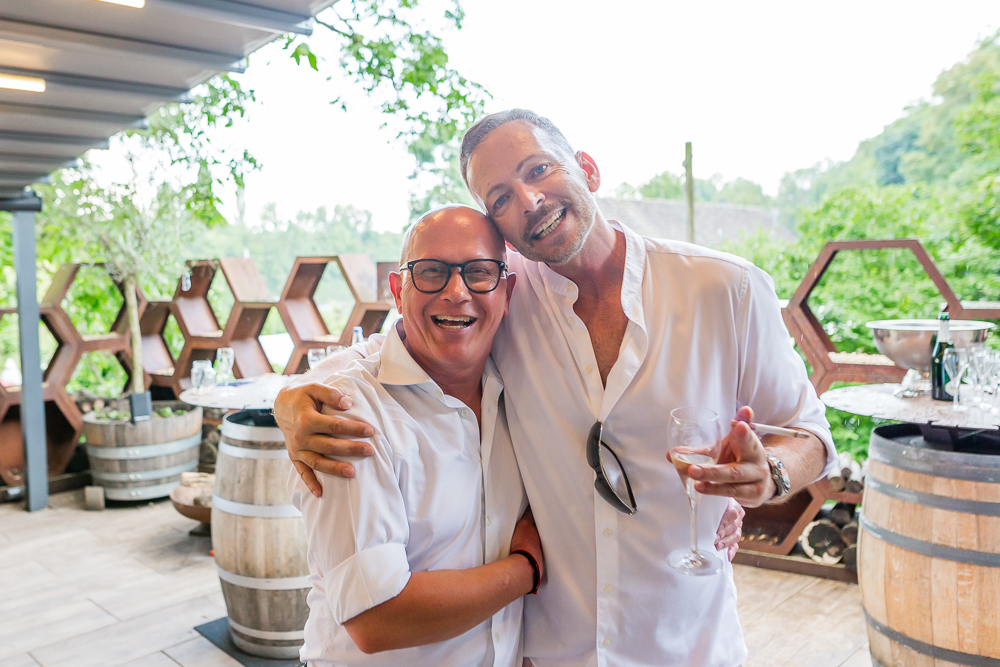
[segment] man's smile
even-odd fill
[[[439,315],[433,315],[431,318],[437,327],[449,330],[458,330],[468,328],[477,321],[476,317],[457,315],[459,316]]]
[[[545,237],[555,230],[565,218],[567,208],[560,208],[544,219],[538,230],[531,236],[531,240],[538,240]]]

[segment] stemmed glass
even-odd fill
[[[952,394],[953,398],[952,409],[956,411],[966,411],[966,406],[960,404],[960,399],[963,377],[969,369],[968,354],[965,349],[952,348],[945,351],[942,363],[948,380],[945,384],[945,390]]]
[[[697,521],[697,512],[701,497],[687,473],[690,465],[710,465],[716,463],[720,455],[722,432],[719,416],[712,410],[695,407],[682,407],[671,410],[668,432],[671,459],[685,487],[690,506],[691,540],[690,550],[680,549],[669,554],[668,563],[674,569],[685,574],[700,576],[716,574],[721,570],[722,564],[720,559],[712,554],[702,553],[698,550]]]
[[[218,393],[221,396],[226,396],[233,395],[235,392],[228,386],[232,378],[232,371],[235,359],[233,347],[223,347],[218,349],[216,358],[218,383],[226,387]]]

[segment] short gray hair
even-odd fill
[[[567,156],[573,156],[575,152],[561,131],[548,119],[526,109],[510,109],[485,116],[476,122],[465,134],[461,145],[460,156],[460,167],[463,181],[469,186],[467,172],[472,153],[488,135],[501,126],[511,121],[524,121],[541,130],[557,143],[558,147],[566,151]]]

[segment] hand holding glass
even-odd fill
[[[694,407],[684,407],[671,410],[668,431],[670,456],[685,488],[689,500],[691,529],[691,551],[681,549],[668,554],[668,564],[676,570],[685,574],[700,576],[716,574],[721,570],[722,564],[719,558],[711,554],[701,553],[697,545],[697,510],[702,495],[694,489],[694,482],[687,474],[690,465],[711,465],[716,463],[720,457],[722,434],[721,425],[718,415],[711,410]]]

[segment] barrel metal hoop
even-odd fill
[[[882,541],[907,550],[930,557],[935,558],[974,565],[990,567],[1000,567],[1000,554],[980,552],[931,543],[895,533],[874,524],[863,514],[859,520],[860,527]]]
[[[966,481],[1000,483],[1000,457],[968,454],[935,450],[920,446],[899,443],[873,433],[869,447],[869,458],[886,465],[910,472]]]
[[[312,586],[308,581],[308,576],[277,578],[264,578],[250,577],[229,572],[217,565],[218,574],[221,580],[236,586],[260,590],[287,590],[308,589]]]
[[[279,449],[260,449],[240,447],[225,443],[220,441],[218,448],[220,454],[224,454],[231,457],[245,459],[289,460],[288,450],[283,446]]]
[[[284,438],[280,428],[273,426],[256,426],[240,424],[234,422],[225,417],[222,422],[222,435],[237,440],[279,443],[284,448]]]
[[[265,631],[249,628],[238,623],[229,618],[228,620],[230,627],[245,635],[259,639],[270,640],[297,640],[304,639],[304,630],[290,631]]]
[[[941,496],[918,491],[897,485],[888,484],[869,475],[865,480],[866,488],[896,499],[922,506],[963,513],[1000,517],[1000,503],[970,500]]]
[[[199,433],[185,438],[164,443],[123,447],[107,447],[86,445],[88,456],[100,459],[113,460],[145,459],[178,453],[192,448],[200,444],[203,436]]]
[[[903,634],[882,624],[871,617],[867,610],[863,610],[866,621],[870,627],[890,640],[902,645],[916,652],[944,661],[972,667],[1000,667],[1000,659],[991,658],[987,656],[975,655],[943,648],[920,641]]]
[[[180,480],[157,485],[133,488],[110,488],[104,487],[104,494],[106,498],[113,500],[139,500],[149,498],[156,498],[168,496],[173,489],[180,485]]]
[[[240,503],[225,499],[213,494],[212,507],[226,513],[245,517],[268,518],[298,518],[302,516],[300,511],[293,505],[289,504],[279,505],[263,505]]]
[[[178,475],[196,469],[199,464],[198,460],[194,460],[183,464],[169,468],[153,470],[129,472],[107,472],[91,471],[92,476],[95,481],[118,482],[143,481],[148,480],[161,479]]]

